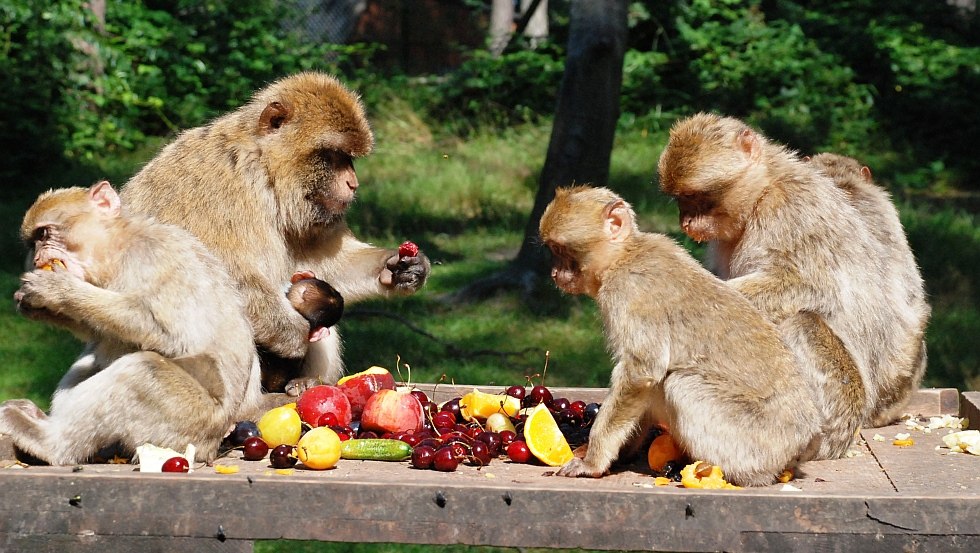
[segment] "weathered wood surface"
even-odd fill
[[[903,449],[890,444],[896,433],[908,431],[903,423],[864,431],[860,455],[845,460],[810,462],[792,485],[800,491],[784,491],[781,484],[765,488],[722,491],[653,486],[650,475],[626,468],[599,480],[554,478],[549,467],[513,464],[498,460],[483,468],[462,466],[455,474],[413,470],[405,463],[344,461],[330,471],[296,470],[290,475],[277,474],[263,462],[245,462],[233,456],[219,462],[241,466],[239,474],[219,475],[210,467],[200,467],[189,475],[141,474],[129,465],[9,468],[0,470],[0,551],[245,551],[254,540],[286,538],[355,542],[388,542],[682,551],[980,551],[980,457],[937,449],[948,430],[910,431],[916,445]],[[917,395],[913,412],[923,415],[959,413],[955,390],[924,390]],[[601,399],[604,390],[568,390],[570,399]],[[451,397],[469,388],[440,386],[436,397]],[[962,413],[977,409],[976,396],[963,395]]]

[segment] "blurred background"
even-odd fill
[[[0,385],[0,398],[29,397],[45,407],[58,380],[82,347],[72,336],[16,315],[12,300],[25,257],[16,232],[24,212],[39,192],[52,187],[88,185],[103,177],[120,186],[176,133],[245,103],[253,91],[287,74],[310,68],[330,72],[361,93],[377,136],[376,153],[358,162],[360,197],[347,219],[361,239],[392,248],[407,238],[419,243],[435,263],[428,287],[411,298],[357,304],[341,324],[349,372],[380,364],[416,382],[520,384],[545,370],[550,385],[605,386],[611,368],[592,301],[559,295],[534,261],[523,266],[533,279],[505,279],[535,245],[526,234],[539,190],[556,184],[546,163],[550,148],[571,139],[553,134],[554,122],[582,115],[559,109],[559,99],[593,91],[616,115],[594,128],[580,122],[579,147],[600,161],[590,178],[616,190],[636,207],[643,229],[671,234],[701,257],[702,250],[677,232],[676,207],[657,191],[656,162],[673,121],[702,109],[740,117],[804,154],[831,151],[857,157],[891,191],[927,283],[933,314],[928,333],[929,365],[925,384],[980,390],[980,290],[980,232],[976,224],[980,200],[980,19],[976,0],[813,1],[593,0],[601,9],[587,9],[587,0],[303,0],[213,1],[5,0],[0,6]],[[611,44],[615,54],[595,62],[588,54]],[[601,84],[590,72],[565,70],[569,66],[603,70]]]

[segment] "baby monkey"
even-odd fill
[[[607,343],[614,362],[609,391],[593,427],[585,458],[575,458],[560,469],[558,475],[598,477],[604,475],[630,440],[644,435],[653,424],[665,425],[677,443],[690,457],[721,466],[730,482],[747,487],[772,484],[780,472],[810,458],[815,451],[820,418],[814,402],[794,365],[794,356],[781,341],[776,328],[740,295],[718,280],[669,237],[639,231],[631,205],[608,189],[579,186],[559,189],[541,219],[540,236],[553,255],[552,277],[559,288],[568,293],[594,297],[602,316]]]
[[[0,433],[9,434],[18,448],[52,465],[83,463],[104,447],[118,445],[129,454],[145,442],[182,451],[191,442],[197,447],[197,461],[215,459],[220,442],[236,421],[253,417],[282,400],[261,394],[259,364],[243,302],[224,266],[194,237],[180,228],[146,217],[124,213],[117,192],[105,180],[87,189],[78,187],[50,191],[41,195],[25,216],[20,233],[31,252],[31,270],[21,275],[21,285],[14,296],[19,311],[27,317],[64,327],[88,343],[84,351],[61,380],[52,398],[49,415],[28,400],[10,400],[0,404]]]

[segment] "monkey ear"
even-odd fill
[[[265,135],[274,133],[288,121],[290,114],[290,110],[282,103],[278,101],[273,101],[268,104],[261,113],[259,120],[259,135]]]
[[[103,180],[92,186],[89,190],[89,198],[91,203],[99,211],[110,216],[115,217],[119,215],[121,207],[120,199],[117,193],[107,180]]]
[[[867,166],[862,166],[860,172],[862,176],[867,182],[871,182],[872,180],[872,173],[869,167]]]
[[[632,229],[632,218],[628,204],[623,199],[618,199],[605,206],[603,213],[603,229],[612,242],[619,242],[625,240],[629,235]]]
[[[758,160],[761,154],[761,144],[757,135],[750,129],[746,128],[739,133],[736,140],[737,147],[750,159],[754,160]]]

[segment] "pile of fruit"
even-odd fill
[[[305,390],[295,403],[270,410],[256,422],[239,422],[226,440],[230,447],[242,448],[244,460],[256,461],[268,458],[273,468],[289,468],[300,462],[309,469],[330,469],[341,459],[360,459],[397,461],[409,459],[414,468],[454,472],[461,463],[484,467],[502,456],[516,463],[540,462],[550,466],[560,466],[573,458],[571,447],[585,443],[599,409],[599,404],[554,397],[546,386],[512,386],[498,395],[476,390],[437,405],[421,390],[396,386],[393,376],[385,368],[374,367],[342,379],[335,386],[321,385]]]

